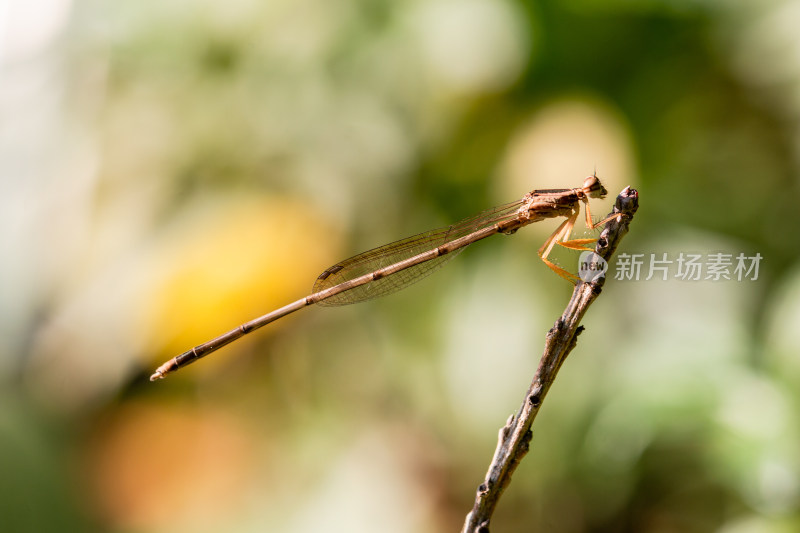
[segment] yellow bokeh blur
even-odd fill
[[[165,263],[164,273],[152,287],[146,310],[151,326],[149,330],[160,353],[182,352],[236,326],[240,323],[264,314],[308,294],[317,275],[342,252],[339,230],[299,199],[254,196],[245,198],[238,197],[202,202],[203,207],[185,217],[179,227],[159,248],[162,255],[157,260]],[[288,320],[260,331],[258,335],[270,335],[269,330],[282,327]]]

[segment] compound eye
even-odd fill
[[[591,175],[586,178],[584,183],[583,190],[588,197],[595,198],[604,198],[607,193],[606,189],[602,185],[596,175]]]

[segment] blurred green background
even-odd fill
[[[146,379],[159,363],[238,324],[305,295],[319,272],[349,255],[516,200],[532,188],[577,187],[595,168],[611,194],[592,206],[599,217],[626,184],[640,189],[641,208],[619,252],[676,259],[682,254],[762,254],[758,279],[699,280],[653,277],[609,282],[583,322],[587,329],[559,376],[534,426],[533,446],[499,505],[491,531],[778,533],[800,531],[800,241],[800,2],[788,0],[582,0],[523,2],[511,0],[268,0],[192,1],[7,0],[0,2],[0,244],[0,529],[6,531],[217,532],[458,532],[494,451],[497,431],[519,406],[539,359],[545,334],[569,299],[570,286],[541,264],[535,252],[557,223],[546,222],[474,245],[443,271],[396,295],[357,306],[309,309],[284,319],[157,384]]]

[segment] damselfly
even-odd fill
[[[558,275],[574,283],[579,278],[550,261],[548,257],[556,244],[573,249],[584,249],[596,239],[568,239],[579,216],[581,203],[585,204],[586,228],[594,229],[617,214],[593,224],[588,202],[589,198],[603,198],[608,193],[596,176],[586,177],[582,188],[533,190],[517,201],[496,207],[447,227],[426,232],[375,248],[340,262],[323,271],[316,280],[310,295],[241,325],[234,329],[177,356],[160,366],[149,379],[156,380],[205,356],[265,325],[312,304],[331,306],[350,304],[389,294],[404,288],[427,276],[472,243],[498,233],[510,234],[527,225],[548,218],[567,217],[548,238],[538,251],[541,260]]]

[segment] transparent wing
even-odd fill
[[[340,262],[325,270],[317,279],[311,292],[315,293],[370,273],[379,269],[410,258],[503,220],[513,218],[522,202],[522,200],[496,207],[447,227],[429,231],[372,249]],[[322,306],[334,306],[351,304],[390,294],[406,287],[424,278],[453,258],[466,247],[462,247],[452,252],[413,266],[390,275],[340,293],[317,303]]]

